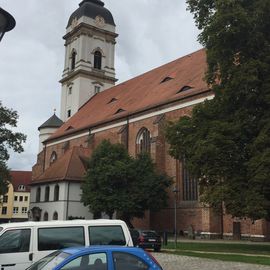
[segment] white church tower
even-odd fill
[[[115,25],[113,17],[110,11],[105,8],[103,2],[99,0],[84,0],[79,4],[79,8],[70,16],[67,27],[66,34],[64,37],[65,43],[65,64],[62,78],[60,82],[62,83],[61,104],[61,113],[60,118],[64,122],[79,110],[79,108],[95,94],[115,85],[116,80],[115,75],[114,61],[116,38],[118,36],[115,32]]]

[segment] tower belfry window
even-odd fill
[[[102,63],[102,55],[100,51],[95,51],[94,56],[94,68],[97,69],[101,69]]]
[[[71,70],[74,70],[75,69],[76,59],[76,51],[74,51],[72,52],[71,61]]]

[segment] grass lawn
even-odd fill
[[[175,254],[205,258],[222,260],[225,261],[242,262],[256,264],[266,265],[270,265],[270,249],[270,245],[260,244],[252,244],[246,243],[242,244],[236,243],[220,243],[186,242],[178,242],[176,252],[174,249],[174,243],[170,243],[162,248],[166,249]],[[268,255],[269,257],[263,256],[264,255]]]

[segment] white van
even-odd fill
[[[29,222],[0,224],[0,270],[24,270],[33,263],[43,257],[55,250],[67,247],[76,246],[101,245],[111,245],[134,246],[126,223],[120,220],[101,220],[83,220],[63,221]]]

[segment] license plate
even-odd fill
[[[154,239],[149,239],[149,242],[156,242],[156,240]]]

